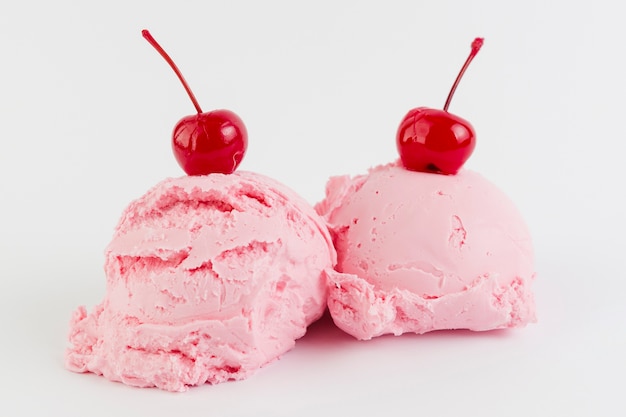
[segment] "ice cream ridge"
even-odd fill
[[[421,333],[444,329],[468,329],[480,331],[524,326],[536,320],[532,285],[535,275],[532,243],[528,228],[512,201],[494,185],[478,173],[461,168],[475,148],[475,131],[469,122],[447,111],[452,96],[465,70],[483,44],[483,38],[475,38],[471,51],[451,90],[443,110],[420,107],[409,111],[399,126],[396,142],[400,157],[399,161],[371,168],[365,175],[332,177],[327,183],[326,197],[314,207],[327,220],[338,256],[336,269],[341,273],[329,279],[329,310],[336,325],[356,338],[364,340],[386,334]]]
[[[182,391],[191,386],[246,378],[293,347],[297,339],[304,335],[308,325],[322,315],[326,308],[327,291],[326,276],[333,273],[336,254],[325,222],[306,201],[285,186],[263,175],[236,170],[247,149],[247,131],[241,119],[229,110],[219,110],[203,113],[174,63],[149,33],[144,30],[143,35],[171,65],[190,95],[198,113],[180,120],[173,131],[173,152],[187,176],[165,179],[126,207],[105,252],[106,295],[90,313],[81,305],[72,316],[66,360],[67,369],[78,372],[90,372],[137,387],[156,387],[171,391]]]

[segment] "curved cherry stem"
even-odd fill
[[[195,96],[189,87],[181,72],[171,58],[152,36],[147,29],[142,30],[142,35],[160,54],[166,61],[174,71],[183,85],[191,100],[198,113],[202,113],[202,110],[198,103]]]
[[[457,87],[462,77],[470,63],[483,45],[484,38],[475,38],[471,45],[471,51],[459,73],[450,91],[444,106],[443,110],[447,112],[452,98]]]

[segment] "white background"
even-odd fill
[[[0,264],[0,414],[81,416],[144,415],[280,416],[379,415],[624,415],[623,386],[626,347],[624,185],[626,34],[618,1],[327,1],[68,1],[2,1],[0,7]],[[316,323],[291,352],[245,381],[195,388],[183,394],[132,388],[91,375],[73,374],[62,367],[70,314],[81,303],[91,308],[104,296],[103,250],[125,205],[161,179],[182,174],[170,151],[170,132],[178,119],[195,111],[169,67],[139,34],[146,27],[177,61],[204,109],[227,108],[239,114],[248,126],[250,145],[240,169],[261,172],[288,184],[312,203],[321,199],[328,175],[362,173],[370,166],[395,160],[395,128],[410,107],[441,107],[475,36],[485,36],[485,44],[460,85],[450,111],[472,121],[478,135],[478,147],[467,165],[498,184],[516,202],[530,226],[535,242],[538,277],[535,285],[539,322],[522,329],[490,333],[440,332],[419,336],[384,337],[361,343],[335,329],[329,319]]]

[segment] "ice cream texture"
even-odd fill
[[[476,172],[464,169],[456,175],[443,175],[405,170],[398,162],[371,169],[366,175],[333,177],[327,182],[326,198],[314,207],[327,221],[332,234],[338,258],[336,270],[341,273],[329,279],[329,310],[336,325],[356,338],[365,340],[385,334],[420,333],[443,329],[467,329],[479,331],[523,326],[536,320],[532,285],[535,275],[532,243],[528,228],[512,201],[494,185]]]
[[[164,180],[126,208],[105,253],[106,293],[103,301],[88,314],[84,305],[78,308],[71,319],[70,346],[66,352],[66,367],[75,372],[92,372],[136,387],[155,387],[172,391],[181,391],[196,385],[243,379],[288,351],[305,332],[308,325],[322,315],[326,307],[327,290],[326,275],[333,272],[336,256],[326,225],[309,204],[285,186],[269,178],[251,172],[236,172],[229,175],[188,176]]]

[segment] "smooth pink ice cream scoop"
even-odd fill
[[[161,182],[125,210],[106,252],[107,291],[103,301],[89,315],[84,307],[78,308],[71,321],[70,346],[66,353],[66,367],[75,372],[92,372],[129,385],[179,391],[195,385],[243,379],[292,348],[296,340],[305,334],[307,326],[322,315],[326,307],[327,289],[326,276],[333,273],[336,256],[326,225],[309,204],[286,187],[266,177],[248,172],[236,172],[229,175],[186,176]]]
[[[396,163],[374,168],[368,174],[351,178],[346,176],[331,178],[327,185],[326,198],[316,206],[317,211],[327,220],[338,255],[337,270],[342,273],[329,279],[329,310],[337,326],[358,339],[368,339],[384,334],[421,333],[441,329],[487,330],[522,326],[535,321],[535,305],[531,286],[535,275],[531,237],[524,221],[511,200],[494,185],[475,172],[462,169],[456,176],[408,171]]]

